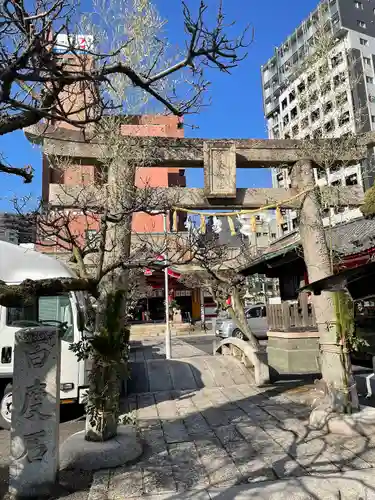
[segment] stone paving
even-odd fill
[[[165,359],[165,342],[164,338],[147,338],[140,340],[135,339],[131,341],[132,349],[129,358],[129,362],[141,362],[153,359]],[[192,357],[202,356],[203,352],[198,348],[190,344],[183,338],[172,338],[172,347],[173,359],[187,358]],[[213,339],[212,335],[207,335],[208,339]]]
[[[368,470],[375,466],[375,436],[350,438],[328,435],[321,431],[310,431],[307,427],[307,417],[311,408],[300,403],[294,392],[285,391],[285,385],[271,388],[258,389],[246,383],[228,387],[206,388],[195,391],[173,391],[139,394],[128,399],[128,410],[136,413],[140,433],[145,445],[145,452],[140,462],[133,465],[114,470],[101,471],[95,475],[88,500],[109,500],[151,498],[159,499],[212,498],[223,500],[227,498],[287,498],[277,494],[286,489],[286,483],[272,492],[268,488],[278,480],[298,481],[300,485],[317,478],[322,478],[315,484],[335,484],[334,480],[326,482],[332,475],[336,479],[341,474],[375,473]],[[323,496],[316,496],[305,487],[300,486],[298,495],[289,498],[336,498],[367,499],[375,496],[363,496],[356,488],[351,496],[326,490]],[[264,495],[259,497],[259,491],[264,491]],[[351,479],[358,485],[358,479]]]
[[[148,340],[140,342],[133,342],[130,357],[130,367],[131,375],[127,385],[128,393],[136,393],[181,390],[197,390],[204,387],[231,386],[237,384],[254,383],[253,376],[248,370],[244,371],[238,368],[238,362],[234,359],[228,357],[224,363],[220,356],[215,357],[190,344],[186,340],[174,338],[172,342],[173,360],[165,360],[165,345],[163,340]],[[207,344],[211,344],[210,354],[213,350],[211,335]]]

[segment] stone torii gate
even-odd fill
[[[297,209],[301,206],[301,199],[288,200],[305,189],[299,182],[289,189],[279,188],[236,188],[236,168],[266,168],[279,167],[288,168],[303,160],[312,160],[319,164],[319,150],[327,151],[327,141],[335,148],[335,140],[323,139],[317,142],[317,155],[313,158],[305,158],[302,142],[297,140],[232,139],[183,139],[124,137],[124,141],[133,142],[135,148],[143,147],[152,153],[152,163],[147,167],[158,166],[188,168],[204,168],[205,189],[193,188],[166,188],[177,195],[179,207],[204,210],[217,209],[255,209],[274,203],[283,208]],[[98,144],[94,138],[89,140],[79,131],[37,125],[26,129],[26,134],[31,141],[42,143],[43,151],[47,156],[65,157],[86,165],[99,164],[103,153],[103,144]],[[363,193],[360,186],[340,187],[325,186],[320,188],[324,202],[331,206],[359,206],[363,200]],[[358,136],[355,145],[345,157],[337,160],[337,163],[354,164],[368,157],[368,148],[375,146],[375,134],[367,133]],[[56,184],[51,186],[49,202],[53,205],[69,205],[67,190]],[[104,156],[109,157],[112,152],[106,151]],[[155,188],[162,192],[164,188]],[[70,190],[73,196],[74,187]]]
[[[362,204],[363,192],[361,186],[335,187],[330,186],[315,188],[313,168],[325,159],[319,157],[320,151],[337,150],[337,139],[318,139],[314,158],[307,156],[302,142],[297,140],[220,139],[214,140],[196,139],[136,138],[127,137],[123,139],[138,148],[144,147],[153,152],[152,157],[154,166],[190,168],[204,167],[205,189],[177,188],[165,188],[178,194],[178,207],[207,210],[218,209],[257,209],[272,203],[283,208],[296,208],[300,210],[300,232],[304,255],[310,281],[316,281],[331,275],[331,264],[320,213],[322,200],[326,206],[357,206]],[[99,159],[103,153],[103,145],[98,143],[93,136],[90,141],[79,131],[48,128],[31,127],[26,132],[30,140],[43,142],[44,154],[68,158],[87,165],[100,163]],[[342,391],[343,369],[340,357],[343,351],[337,344],[334,307],[329,295],[324,294],[313,298],[320,337],[322,375],[328,385]],[[293,169],[292,188],[260,188],[236,189],[236,168],[268,168],[281,166]],[[337,158],[337,164],[355,164],[370,157],[370,148],[375,147],[375,133],[359,134],[348,152],[341,152],[342,157]],[[66,190],[55,184],[50,192],[50,204],[58,206],[70,206]],[[290,201],[285,201],[299,193],[305,194]],[[107,157],[112,153],[107,151]],[[130,253],[130,241],[128,247]]]

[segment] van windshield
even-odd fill
[[[60,295],[54,296],[38,297],[33,304],[23,307],[11,307],[7,308],[7,313],[6,322],[7,326],[23,328],[28,327],[44,325],[51,326],[56,326],[62,329],[62,340],[69,342],[73,342],[74,338],[73,325],[73,315],[69,295]]]

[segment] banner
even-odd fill
[[[88,51],[93,49],[93,35],[76,35],[58,34],[56,37],[56,42],[53,48],[53,52],[66,54],[71,53],[84,53]]]

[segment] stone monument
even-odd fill
[[[55,482],[59,463],[60,355],[61,351],[58,329],[50,327],[21,328],[15,335],[12,412],[9,490],[10,494],[19,497],[32,497],[48,493]]]

